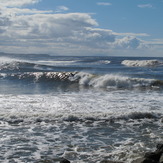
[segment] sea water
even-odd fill
[[[1,53],[0,58],[0,162],[7,163],[36,163],[47,160],[56,162],[63,157],[69,160],[73,163],[98,163],[103,160],[113,160],[122,161],[129,163],[133,160],[142,156],[144,152],[154,150],[157,143],[163,143],[163,58],[119,57],[70,57],[45,55],[5,54]]]

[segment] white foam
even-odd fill
[[[0,65],[13,62],[18,61],[17,59],[6,57],[0,57]]]
[[[150,84],[156,80],[152,79],[136,78],[133,78],[116,74],[99,75],[95,75],[88,73],[82,72],[80,72],[74,75],[74,76],[69,79],[72,81],[79,80],[79,84],[85,86],[89,86],[97,88],[109,88],[113,87],[118,88],[130,88],[146,86],[150,86]]]
[[[124,60],[124,62],[123,60],[121,64],[131,67],[139,67],[154,66],[158,66],[163,64],[163,62],[158,60]]]
[[[143,95],[128,91],[126,93],[122,91],[118,92],[111,93],[113,92],[94,92],[93,94],[90,92],[77,93],[52,95],[25,95],[21,96],[21,95],[17,96],[9,95],[1,95],[0,98],[1,107],[0,110],[1,112],[0,117],[5,117],[12,120],[12,117],[19,118],[20,120],[24,117],[27,120],[41,118],[47,118],[51,119],[64,118],[72,119],[73,117],[77,119],[83,119],[92,117],[95,119],[107,118],[112,117],[120,117],[124,119],[126,118],[128,119],[138,117],[143,118],[155,116],[155,114],[160,113],[163,105],[163,98],[156,93],[152,94],[148,93],[147,92],[145,96]]]
[[[54,61],[48,60],[50,61],[44,61],[40,60],[36,62],[39,64],[41,64],[51,66],[65,66],[72,65],[77,62],[75,61],[61,61],[63,60]]]
[[[112,62],[109,60],[101,60],[97,62],[99,63],[102,64],[100,63],[105,64],[110,64]]]
[[[74,93],[70,93],[37,95],[0,95],[0,101],[1,105],[0,110],[0,116],[1,138],[0,142],[1,148],[0,161],[4,163],[4,158],[11,161],[11,157],[17,162],[27,162],[31,163],[37,160],[43,160],[43,155],[50,158],[59,157],[65,157],[73,163],[78,162],[99,162],[105,158],[122,161],[129,163],[128,159],[132,159],[138,156],[145,148],[143,143],[144,139],[143,135],[149,140],[149,144],[154,143],[160,139],[159,134],[161,131],[161,123],[157,122],[157,115],[162,114],[163,98],[158,92],[148,92],[144,93],[131,91],[97,92],[87,91]],[[107,119],[112,119],[116,122],[108,122]],[[146,131],[148,127],[150,129],[150,124],[153,129]],[[15,121],[19,123],[11,123]],[[33,161],[29,161],[30,158]]]

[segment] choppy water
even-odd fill
[[[0,61],[0,153],[0,162],[9,163],[28,163],[39,162],[46,159],[50,160],[64,157],[68,159],[73,163],[97,163],[104,159],[119,160],[129,163],[134,159],[142,155],[144,151],[153,150],[156,144],[163,141],[163,58],[140,58],[118,57],[57,57],[45,55],[13,55],[1,54]]]

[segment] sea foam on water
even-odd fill
[[[162,64],[162,59],[158,58],[147,58],[142,60],[142,58],[114,57],[59,57],[36,55],[18,55],[14,54],[11,60],[5,59],[0,66],[0,138],[0,162],[11,163],[11,162],[22,163],[26,162],[30,163],[39,162],[47,160],[59,161],[60,158],[64,157],[74,163],[99,163],[103,160],[111,160],[122,161],[126,163],[130,163],[135,159],[141,156],[146,151],[153,150],[156,144],[163,141],[162,125],[163,113],[162,115],[163,104],[162,85],[163,87]]]

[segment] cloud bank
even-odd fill
[[[145,42],[135,36],[147,36],[147,34],[134,34],[130,33],[126,34],[122,33],[117,33],[111,30],[107,29],[98,28],[98,22],[94,19],[93,19],[91,14],[87,13],[58,13],[51,11],[42,11],[34,9],[25,8],[21,6],[23,6],[40,2],[37,0],[1,0],[0,7],[1,14],[0,15],[0,45],[1,51],[7,52],[30,53],[46,53],[64,55],[80,55],[99,54],[101,53],[105,55],[117,50],[136,49],[142,49],[146,47]],[[64,6],[60,6],[58,9],[59,12],[68,10],[68,8]],[[1,6],[2,2],[4,4]]]

